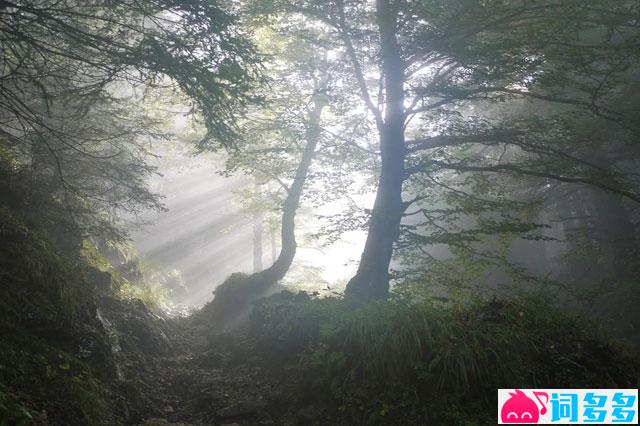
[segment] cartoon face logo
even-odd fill
[[[521,423],[529,424],[538,422],[540,414],[544,414],[547,412],[545,405],[548,400],[548,394],[543,392],[534,392],[534,395],[542,407],[540,411],[538,406],[532,399],[528,397],[520,390],[516,389],[515,393],[509,392],[510,397],[503,405],[501,411],[501,421],[504,423]],[[539,399],[543,395],[546,399],[545,404]]]

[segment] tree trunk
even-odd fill
[[[271,261],[272,263],[276,261],[277,257],[277,249],[276,232],[275,228],[271,227],[270,226],[271,247]]]
[[[269,289],[284,277],[288,271],[296,254],[297,246],[295,235],[295,218],[306,179],[320,139],[320,121],[322,111],[327,104],[327,100],[324,94],[327,82],[326,68],[321,81],[316,82],[316,93],[312,100],[312,107],[306,118],[305,146],[292,183],[287,189],[287,193],[282,212],[280,252],[271,266],[264,270],[249,275],[241,274],[233,274],[214,290],[215,298],[201,310],[198,318],[203,319],[210,323],[212,327],[220,329],[230,329],[251,311],[252,302],[266,295]]]
[[[263,267],[262,260],[263,255],[262,251],[263,245],[262,239],[263,229],[262,222],[263,218],[261,213],[257,212],[253,214],[252,223],[253,221],[253,272],[257,272],[261,271]]]
[[[198,318],[203,319],[210,323],[212,327],[222,330],[232,328],[251,311],[251,303],[266,295],[269,289],[284,277],[288,271],[294,259],[297,247],[295,236],[295,218],[302,192],[320,137],[320,118],[322,110],[327,103],[323,96],[317,96],[314,102],[314,106],[308,117],[306,136],[306,144],[292,184],[288,189],[283,208],[281,228],[281,248],[278,257],[269,268],[249,275],[241,274],[233,274],[214,290],[215,295],[214,299],[202,309]]]
[[[292,263],[297,249],[297,243],[295,237],[295,218],[302,192],[320,137],[320,118],[323,108],[327,105],[324,96],[318,95],[314,101],[313,108],[309,114],[305,137],[306,143],[301,160],[297,168],[294,180],[287,192],[287,196],[284,202],[281,227],[281,248],[278,257],[271,266],[258,274],[264,282],[275,283],[284,277]]]
[[[262,212],[257,211],[253,213],[252,223],[253,227],[253,272],[260,272],[263,268],[262,257],[263,259],[263,243],[262,239],[263,233],[263,216]],[[256,193],[259,189],[258,180],[256,176],[254,186]]]
[[[381,70],[383,75],[385,99],[384,119],[379,127],[381,158],[381,168],[377,191],[365,246],[356,275],[348,283],[345,294],[349,298],[360,301],[387,298],[389,289],[389,269],[394,243],[398,237],[400,223],[404,209],[402,197],[402,189],[404,178],[404,162],[406,153],[404,135],[404,66],[396,35],[396,15],[392,4],[387,0],[376,0],[377,16],[381,46]]]

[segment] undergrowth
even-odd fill
[[[0,425],[115,425],[140,420],[148,414],[146,400],[138,398],[136,376],[125,377],[122,373],[123,365],[143,365],[158,354],[165,354],[170,350],[161,320],[149,310],[158,308],[164,301],[158,287],[138,285],[125,277],[124,273],[113,266],[113,262],[75,227],[66,221],[69,215],[62,204],[45,192],[33,195],[27,203],[22,194],[27,193],[19,176],[7,176],[0,160],[0,356]],[[47,212],[41,217],[33,214],[32,207],[38,205]]]
[[[94,277],[96,270],[80,257],[82,235],[69,220],[69,215],[58,200],[43,189],[41,193],[29,190],[28,182],[19,170],[8,170],[5,163],[0,164],[0,303],[0,425],[63,424],[84,424],[107,425],[117,424],[113,399],[108,386],[115,376],[113,361],[105,334],[96,318],[94,296],[97,284]]]
[[[3,336],[0,351],[0,424],[101,424],[108,425],[115,424],[111,398],[106,390],[105,382],[109,382],[113,374],[108,344],[102,331],[96,321],[92,284],[86,277],[87,269],[80,263],[76,263],[36,228],[27,225],[4,209],[0,208],[0,275],[3,281],[0,300],[0,332]]]
[[[540,299],[475,301],[464,306],[453,306],[436,303],[410,304],[399,301],[375,302],[357,307],[339,299],[313,299],[306,296],[285,294],[267,299],[257,306],[253,314],[250,327],[269,363],[300,396],[299,405],[320,403],[337,424],[494,424],[498,388],[578,388],[582,387],[607,388],[638,387],[637,365],[610,345],[593,324],[553,308]]]

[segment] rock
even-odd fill
[[[301,409],[297,412],[297,416],[300,421],[299,424],[307,424],[312,421],[321,418],[322,414],[320,410],[310,404],[309,406],[305,407]]]
[[[87,267],[86,271],[89,282],[93,283],[98,294],[102,295],[106,295],[110,292],[111,278],[111,274],[108,272],[103,272],[96,268],[92,267]]]
[[[102,315],[117,333],[120,346],[123,351],[130,353],[137,353],[142,352],[149,355],[168,354],[173,351],[173,345],[166,333],[167,325],[165,320],[148,309],[143,302],[137,299],[125,302],[118,300],[113,297],[103,296],[98,299],[98,305],[101,311]]]
[[[248,415],[256,413],[266,408],[266,402],[263,400],[250,400],[246,401],[242,401],[228,406],[217,411],[217,415],[223,418],[235,417]]]
[[[169,422],[169,421],[165,419],[155,418],[150,418],[152,419],[148,419],[140,426],[194,426],[194,425],[183,423],[177,423]]]
[[[225,363],[227,357],[222,353],[214,350],[210,350],[198,356],[197,361],[198,365],[204,368],[211,369],[219,366]]]
[[[275,424],[275,423],[271,417],[271,415],[265,411],[263,411],[258,414],[257,419],[258,423],[256,423],[260,426],[270,426]]]
[[[217,387],[213,387],[215,388],[207,388],[200,390],[200,394],[208,395],[210,399],[215,401],[225,399],[223,398],[228,397],[228,393],[226,393],[221,389]]]

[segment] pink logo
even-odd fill
[[[510,397],[503,405],[501,411],[501,421],[504,423],[537,423],[541,414],[544,415],[547,411],[546,406],[549,398],[547,392],[532,392],[542,408],[539,410],[538,405],[532,399],[528,397],[520,390],[516,389],[515,393],[509,392]],[[545,397],[544,404],[539,397]]]

